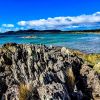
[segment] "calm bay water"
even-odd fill
[[[49,33],[45,34],[41,33],[36,33],[32,34],[21,34],[13,35],[15,34],[11,35],[5,35],[1,34],[3,35],[0,34],[0,45],[5,44],[3,43],[14,42],[21,44],[19,43],[23,43],[26,44],[24,43],[37,44],[44,44],[48,46],[49,45],[59,46],[63,46],[74,49],[77,49],[84,52],[91,53],[100,53],[100,34],[91,34],[93,33],[86,34],[88,33],[80,34],[62,34],[58,33],[58,34]],[[27,38],[30,36],[32,36],[32,38]]]

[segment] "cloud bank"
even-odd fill
[[[11,28],[15,26],[12,24],[2,24],[2,27]]]
[[[45,30],[52,29],[58,29],[65,30],[80,29],[87,29],[92,28],[90,29],[100,28],[100,12],[98,12],[88,15],[84,14],[79,16],[64,16],[51,18],[43,19],[35,20],[23,21],[25,20],[20,21],[15,24],[2,24],[0,30],[0,31],[4,30],[2,31],[6,30],[4,31],[9,30],[16,30],[23,29],[21,30],[26,29],[32,29],[30,28],[35,29]]]
[[[90,15],[87,15],[83,14],[85,15],[75,16],[71,16],[61,17],[57,17],[45,19],[34,20],[26,21],[19,21],[18,24],[20,26],[28,28],[41,29],[61,29],[74,28],[83,27],[87,27],[96,26],[94,25],[98,26],[100,22],[100,12],[95,12],[97,13],[94,13]]]

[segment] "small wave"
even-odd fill
[[[98,37],[82,37],[78,39],[80,39],[84,40],[82,39],[89,40],[93,40],[91,41],[96,40],[100,40],[100,38]]]
[[[20,37],[18,38],[29,39],[44,39],[44,37],[40,37],[34,36],[22,36],[24,37]]]
[[[96,37],[91,40],[100,40],[100,38],[98,37]]]
[[[24,37],[19,37],[21,38],[30,39],[37,38],[37,36],[22,36]]]

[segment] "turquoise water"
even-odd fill
[[[58,34],[48,33],[45,34],[41,33],[35,33],[31,34],[23,34],[9,35],[5,35],[1,34],[3,35],[0,34],[0,45],[1,45],[8,42],[15,42],[20,44],[21,43],[39,44],[44,44],[48,46],[49,45],[59,46],[63,46],[74,49],[77,49],[84,52],[91,53],[100,53],[100,34],[91,34],[93,33],[86,34],[88,33],[80,34],[64,34],[56,33]],[[27,36],[31,36],[34,38],[27,38]]]

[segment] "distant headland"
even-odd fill
[[[85,32],[88,33],[86,32],[91,33],[89,32],[94,33],[100,33],[100,29],[96,29],[82,30],[65,30],[67,31],[59,30],[55,30],[57,29],[51,30],[40,30],[28,29],[29,30],[24,30],[12,31],[8,31],[0,34],[17,34],[22,33],[20,34],[27,33],[33,33],[38,32],[49,33],[47,32],[56,33],[83,33]]]

